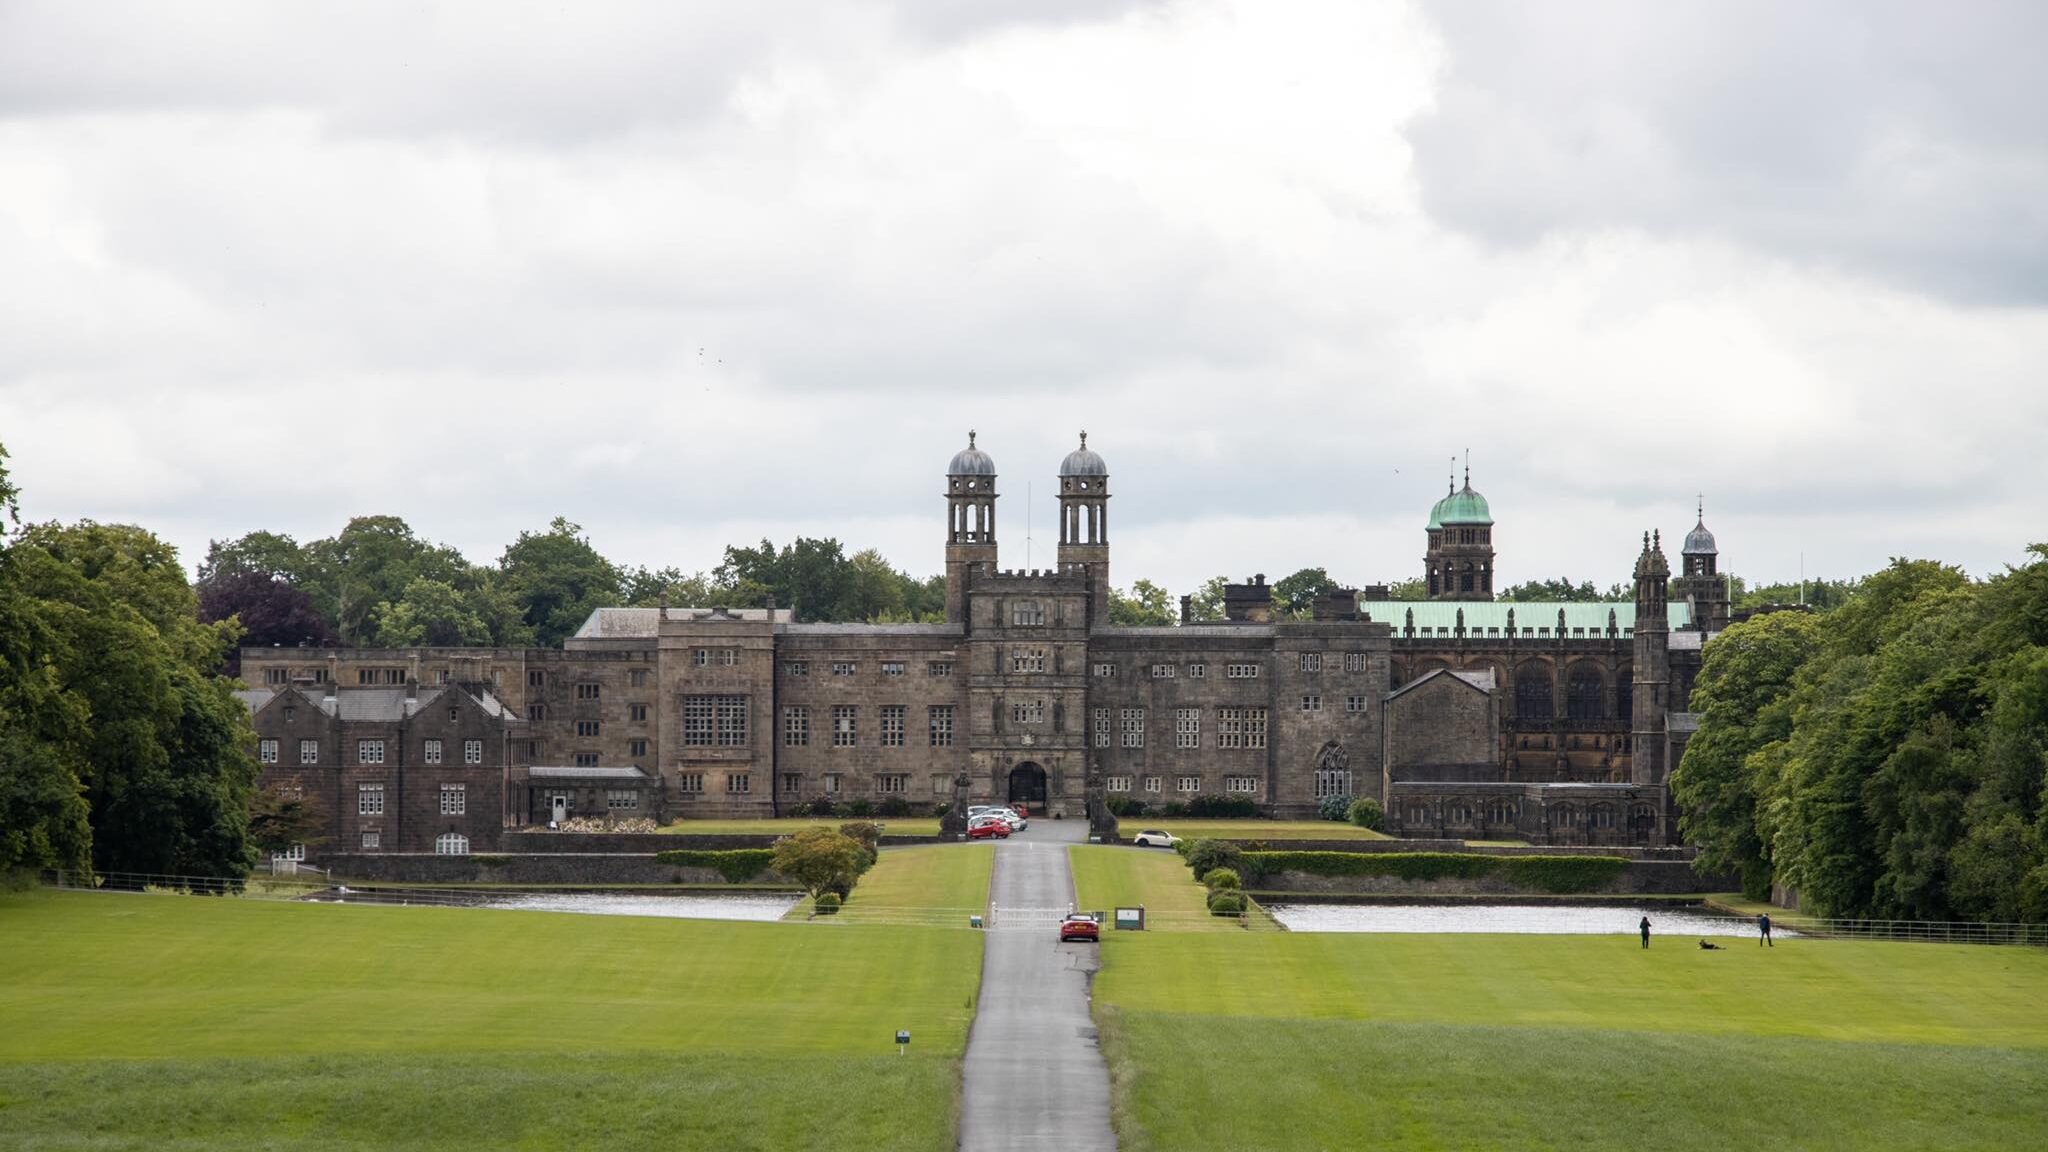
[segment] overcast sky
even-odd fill
[[[1418,575],[1427,513],[1463,451],[1494,512],[1501,577],[1625,580],[1643,529],[1682,536],[1701,492],[1727,568],[1761,581],[1870,571],[1894,555],[1939,557],[1985,575],[2048,534],[2048,68],[2048,4],[1135,2],[960,0],[950,3],[0,3],[0,432],[30,517],[139,522],[201,559],[208,541],[266,528],[313,540],[360,514],[394,513],[480,562],[559,513],[618,561],[709,570],[727,542],[830,534],[922,575],[942,565],[941,472],[972,426],[999,466],[1004,563],[1048,565],[1056,537],[1051,478],[1082,427],[1111,466],[1113,580],[1195,581],[1320,564],[1354,584]]]

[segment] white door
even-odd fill
[[[559,823],[567,820],[568,801],[566,795],[557,795],[551,797],[551,821]]]

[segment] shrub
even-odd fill
[[[1220,889],[1210,892],[1207,903],[1211,915],[1241,915],[1246,909],[1246,899],[1242,892],[1232,889]]]
[[[869,800],[862,798],[849,802],[845,807],[845,814],[858,819],[865,819],[874,815],[874,806]]]
[[[1117,797],[1107,800],[1108,807],[1111,813],[1121,819],[1138,817],[1145,814],[1146,804],[1142,801],[1126,797]]]
[[[838,816],[838,810],[836,806],[830,799],[818,798],[797,807],[794,811],[793,815],[832,818]]]
[[[1250,798],[1242,796],[1202,795],[1187,804],[1187,812],[1189,816],[1205,818],[1255,818],[1261,815],[1256,802]]]
[[[886,818],[902,818],[910,816],[911,810],[909,802],[901,796],[890,796],[882,801],[877,807],[876,811],[879,816]]]
[[[1359,827],[1375,831],[1380,829],[1384,820],[1384,812],[1379,802],[1368,797],[1364,797],[1354,800],[1347,811],[1350,822]]]
[[[774,867],[777,872],[801,885],[814,899],[827,892],[834,892],[843,897],[849,894],[857,878],[872,862],[863,843],[842,832],[820,827],[809,827],[779,839],[771,851]]]
[[[1157,815],[1170,818],[1187,816],[1189,812],[1187,803],[1178,801],[1169,801],[1160,806]]]
[[[1348,820],[1353,798],[1347,795],[1328,796],[1318,803],[1318,818],[1326,821],[1343,822]]]
[[[1242,888],[1240,874],[1233,869],[1220,867],[1211,870],[1201,877],[1201,883],[1211,890],[1237,890]]]
[[[512,862],[508,855],[490,854],[471,854],[470,859],[479,866],[493,869],[507,866]]]
[[[1404,880],[1475,879],[1495,874],[1513,885],[1558,894],[1597,891],[1607,886],[1628,866],[1626,858],[1607,856],[1504,856],[1462,853],[1363,853],[1316,851],[1274,851],[1243,854],[1243,872],[1258,877],[1291,871],[1329,877],[1382,876]]]
[[[814,901],[815,912],[819,915],[834,915],[842,905],[843,899],[841,895],[832,891],[825,891],[817,896]]]
[[[838,831],[860,845],[866,860],[860,871],[864,871],[875,863],[879,848],[879,840],[884,830],[881,824],[870,822],[848,822],[840,825]]]
[[[1218,840],[1203,839],[1193,841],[1185,855],[1186,861],[1196,877],[1204,876],[1214,869],[1225,868],[1241,871],[1242,851],[1234,845]]]
[[[656,863],[679,867],[713,868],[729,883],[739,883],[756,876],[768,869],[773,861],[773,849],[733,849],[729,850],[672,850],[656,853]]]
[[[952,806],[952,801],[942,801],[934,804],[929,812],[930,816],[936,818],[944,818],[950,813]]]

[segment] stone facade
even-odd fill
[[[1327,794],[1380,798],[1395,829],[1462,834],[1483,824],[1548,842],[1592,842],[1575,821],[1613,802],[1611,818],[1630,842],[1662,842],[1672,834],[1663,783],[1690,727],[1663,723],[1667,712],[1682,712],[1704,637],[1690,614],[1711,591],[1712,558],[1687,555],[1688,599],[1667,607],[1661,553],[1646,545],[1635,605],[1493,603],[1491,513],[1468,481],[1431,515],[1431,563],[1473,562],[1474,598],[1410,603],[1365,599],[1349,589],[1318,599],[1311,620],[1280,619],[1263,576],[1227,587],[1225,622],[1127,629],[1108,624],[1108,466],[1083,443],[1059,468],[1060,547],[1053,569],[1000,570],[994,533],[997,480],[993,460],[969,442],[945,475],[947,618],[943,624],[798,624],[787,609],[601,608],[562,649],[244,650],[245,679],[303,693],[407,684],[470,685],[500,701],[521,727],[507,763],[638,772],[647,780],[640,812],[657,818],[784,815],[817,801],[902,803],[923,812],[949,799],[962,772],[972,800],[1022,802],[1069,819],[1083,816],[1088,781],[1099,778],[1108,797],[1156,804],[1243,796],[1274,816],[1307,816]],[[501,798],[508,824],[544,822],[550,814],[521,775]],[[1536,786],[1631,788],[1632,796],[1606,800],[1527,792]],[[1646,802],[1657,814],[1645,827],[1636,806]]]
[[[245,691],[262,767],[258,786],[294,789],[320,814],[320,831],[305,853],[309,858],[354,851],[463,854],[494,849],[511,815],[506,803],[516,774],[522,773],[523,723],[481,687],[342,687],[330,683],[312,692],[296,686]]]

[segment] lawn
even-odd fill
[[[1414,1148],[2043,1147],[2048,1132],[2048,952],[2032,949],[1823,941],[1702,952],[1680,940],[1643,952],[1630,937],[1148,933],[1111,935],[1095,989],[1123,1148]]]
[[[845,922],[911,923],[966,927],[970,916],[986,911],[995,848],[986,842],[884,848],[879,852],[875,866],[863,875],[837,918]],[[804,919],[810,915],[810,903],[807,899],[790,912],[788,919]]]
[[[934,817],[868,818],[849,817],[833,818],[791,817],[776,819],[697,819],[679,820],[657,829],[658,833],[672,835],[788,835],[808,827],[836,828],[845,823],[861,821],[883,824],[887,836],[938,836],[940,820]]]
[[[856,923],[837,928],[460,909],[312,905],[174,896],[39,893],[0,898],[0,1146],[129,1147],[553,1146],[778,1148],[796,1146],[952,1148],[958,1064],[979,982],[981,935],[966,931]],[[894,1054],[894,1030],[911,1029],[916,1049],[906,1058]]]
[[[1387,834],[1359,827],[1345,822],[1308,820],[1288,821],[1257,819],[1204,819],[1149,817],[1127,817],[1119,820],[1120,832],[1126,839],[1144,829],[1162,829],[1184,839],[1277,840],[1318,839],[1345,840],[1392,839]]]
[[[1171,851],[1123,847],[1075,845],[1068,850],[1077,896],[1077,908],[1104,912],[1119,906],[1144,905],[1149,931],[1239,931],[1236,919],[1210,916],[1205,905],[1205,889],[1196,882],[1182,857]]]

